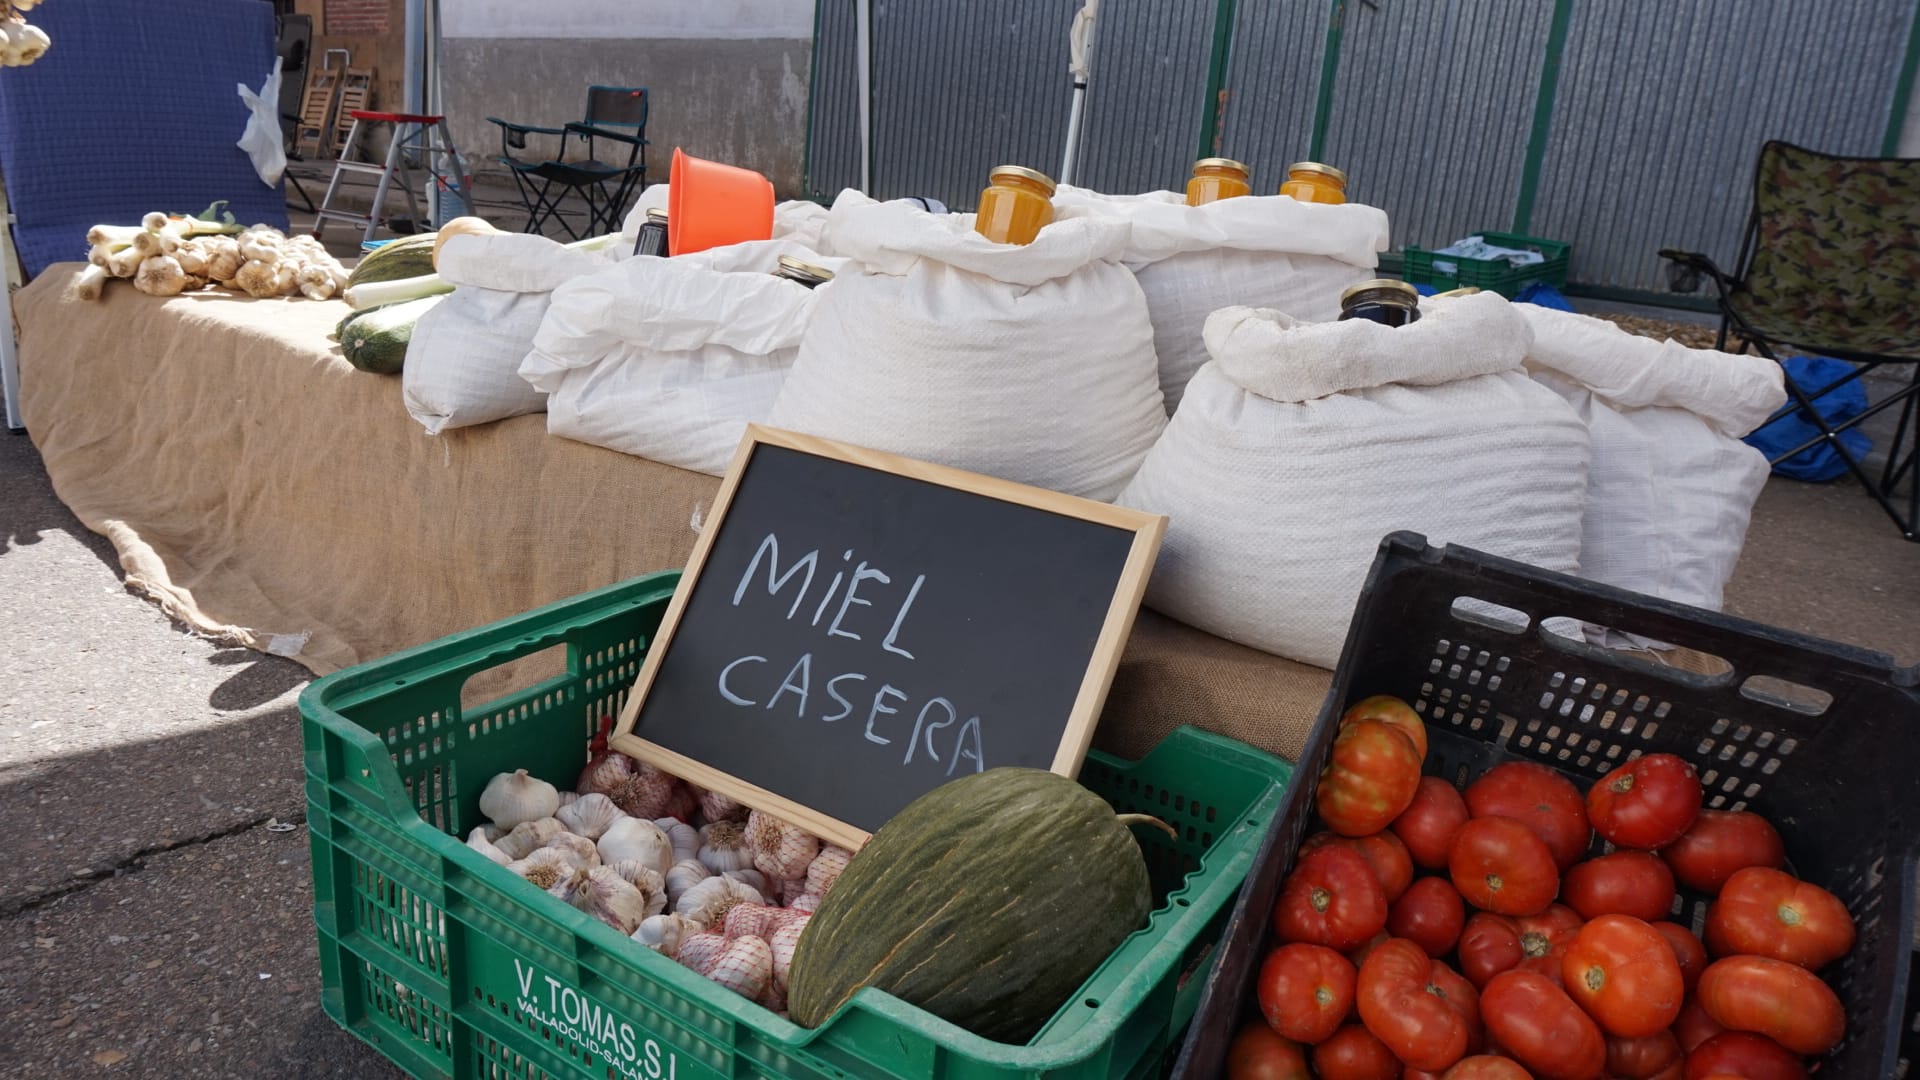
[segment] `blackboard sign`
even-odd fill
[[[829,840],[853,847],[918,795],[968,772],[1016,764],[1074,776],[1085,753],[1164,531],[1165,518],[780,430],[750,427],[611,739],[613,748],[810,829]]]

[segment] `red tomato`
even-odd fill
[[[1660,852],[1681,884],[1700,892],[1717,893],[1723,884],[1735,871],[1752,866],[1779,868],[1785,864],[1784,844],[1774,827],[1758,814],[1744,811],[1723,811],[1703,809],[1688,832]]]
[[[1427,877],[1414,882],[1404,895],[1390,907],[1386,931],[1393,936],[1412,940],[1433,957],[1441,957],[1452,951],[1460,935],[1466,917],[1461,895],[1442,877]]]
[[[1227,1077],[1231,1080],[1311,1080],[1305,1053],[1293,1042],[1275,1033],[1265,1025],[1255,1022],[1247,1025],[1238,1033],[1229,1047],[1226,1061]]]
[[[1424,869],[1444,869],[1453,833],[1471,817],[1460,792],[1444,779],[1423,775],[1412,803],[1391,825],[1391,829],[1404,843],[1414,863]]]
[[[1707,1014],[1696,996],[1688,998],[1672,1028],[1683,1050],[1690,1053],[1701,1044],[1726,1030]]]
[[[1610,1034],[1629,1037],[1647,1036],[1670,1027],[1680,1011],[1685,991],[1676,956],[1664,937],[1645,922],[1625,915],[1602,915],[1583,926],[1563,958],[1564,990]]]
[[[1673,950],[1680,968],[1685,989],[1690,995],[1694,990],[1700,974],[1708,964],[1708,956],[1703,944],[1689,929],[1671,921],[1652,922],[1653,928],[1659,932]]]
[[[1646,1036],[1636,1037],[1608,1036],[1607,1041],[1606,1070],[1609,1076],[1623,1080],[1681,1080],[1684,1068],[1685,1055],[1672,1031],[1663,1030]]]
[[[1553,904],[1545,911],[1533,916],[1509,917],[1482,912],[1474,914],[1468,921],[1459,941],[1459,957],[1463,973],[1477,986],[1482,987],[1496,975],[1508,970],[1523,970],[1545,975],[1557,985],[1562,981],[1561,962],[1565,951],[1584,923],[1577,913],[1560,904]]]
[[[1543,910],[1552,902],[1559,886],[1558,874],[1550,848],[1522,822],[1508,817],[1476,817],[1457,831],[1449,852],[1449,870],[1454,886],[1469,904],[1503,915],[1530,915]]]
[[[1403,1068],[1399,1080],[1444,1080],[1443,1074],[1427,1070],[1421,1070],[1408,1066]]]
[[[1704,939],[1715,955],[1755,954],[1816,970],[1848,953],[1854,944],[1855,925],[1845,905],[1829,891],[1776,869],[1751,867],[1734,872],[1726,881],[1707,914]]]
[[[1430,973],[1428,991],[1439,996],[1453,1005],[1467,1021],[1469,1035],[1466,1053],[1470,1055],[1481,1053],[1485,1048],[1484,1029],[1479,1012],[1478,989],[1444,961],[1435,959]]]
[[[1357,948],[1346,953],[1347,958],[1357,969],[1371,952],[1375,948],[1380,944],[1391,939],[1391,935],[1383,929]]]
[[[1607,914],[1626,914],[1645,921],[1655,921],[1669,917],[1675,895],[1674,879],[1671,870],[1659,857],[1644,851],[1618,851],[1577,864],[1565,872],[1560,899],[1588,919]]]
[[[1654,851],[1675,841],[1692,825],[1700,810],[1702,790],[1695,767],[1684,759],[1666,752],[1641,756],[1613,770],[1592,786],[1586,797],[1587,814],[1592,827],[1609,841],[1621,847]]]
[[[1816,974],[1795,965],[1761,956],[1737,956],[1716,961],[1703,972],[1696,990],[1701,1004],[1714,1020],[1732,1031],[1748,1031],[1768,1036],[1790,1051],[1807,1057],[1822,1054],[1839,1043],[1845,1032],[1845,1015],[1837,996]]]
[[[1321,774],[1315,800],[1321,817],[1334,832],[1353,838],[1380,832],[1406,809],[1418,788],[1422,758],[1404,732],[1382,721],[1362,720],[1341,727],[1335,739],[1331,760]]]
[[[1686,1063],[1685,1080],[1707,1080],[1716,1075],[1731,1076],[1751,1080],[1807,1080],[1809,1072],[1799,1058],[1778,1044],[1762,1036],[1744,1032],[1727,1032],[1710,1038],[1689,1053]]]
[[[1428,738],[1425,725],[1416,712],[1405,701],[1389,695],[1374,695],[1352,705],[1342,714],[1341,725],[1367,720],[1381,721],[1405,733],[1423,762],[1428,752]]]
[[[1495,977],[1483,990],[1480,1005],[1488,1036],[1541,1080],[1599,1080],[1605,1067],[1606,1049],[1602,1031],[1561,988],[1541,974],[1511,970]]]
[[[1329,831],[1321,831],[1309,837],[1301,846],[1301,854],[1324,846],[1335,845],[1350,847],[1366,858],[1381,886],[1388,904],[1398,899],[1412,882],[1414,872],[1409,853],[1396,835],[1384,832],[1362,837],[1343,837]]]
[[[1471,1038],[1472,1019],[1477,1013],[1477,1001],[1470,986],[1460,980],[1450,994],[1432,978],[1438,965],[1415,943],[1395,939],[1376,946],[1359,970],[1356,998],[1361,1022],[1404,1063],[1432,1071],[1446,1068],[1464,1056]]]
[[[1320,1080],[1397,1080],[1402,1070],[1402,1064],[1385,1044],[1361,1025],[1354,1024],[1343,1027],[1327,1040],[1314,1047],[1311,1055],[1314,1074]]]
[[[1505,816],[1523,822],[1548,845],[1557,868],[1562,870],[1574,864],[1586,853],[1591,839],[1585,804],[1577,789],[1562,775],[1548,767],[1528,762],[1508,762],[1491,769],[1466,789],[1463,798],[1473,817]]]
[[[1353,1006],[1356,973],[1354,965],[1339,953],[1320,945],[1292,943],[1272,951],[1261,966],[1256,986],[1260,1011],[1274,1031],[1292,1041],[1311,1044],[1323,1041],[1341,1026]]]
[[[1379,884],[1363,856],[1347,847],[1324,847],[1301,857],[1285,883],[1273,914],[1273,925],[1282,943],[1301,941],[1328,947],[1343,952],[1352,949],[1384,928],[1388,908]]]
[[[1476,1055],[1462,1060],[1445,1073],[1441,1080],[1534,1080],[1522,1066],[1510,1059],[1488,1055]]]

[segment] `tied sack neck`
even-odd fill
[[[1056,206],[1055,218],[1030,245],[1009,245],[990,240],[974,231],[974,214],[933,214],[903,202],[879,203],[850,188],[837,197],[826,223],[825,246],[848,259],[854,270],[891,276],[906,276],[922,262],[943,264],[1008,284],[1035,287],[1070,275],[1093,263],[1118,263],[1125,252],[1130,227],[1124,221],[1098,218],[1081,208]]]
[[[1363,319],[1318,323],[1301,321],[1271,308],[1227,307],[1213,313],[1206,321],[1202,339],[1222,374],[1246,390],[1277,402],[1304,402],[1340,393],[1389,385],[1430,386],[1519,368],[1532,342],[1531,330],[1512,304],[1496,293],[1478,294],[1423,303],[1421,320],[1402,327],[1389,327]]]

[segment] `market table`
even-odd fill
[[[352,369],[326,335],[347,310],[344,304],[199,292],[162,300],[117,286],[92,303],[71,295],[80,264],[59,264],[16,294],[24,418],[58,495],[84,524],[113,542],[130,587],[200,634],[292,658],[320,675],[641,573],[683,565],[720,482],[716,478],[548,435],[539,413],[430,437],[406,414],[397,379]],[[1126,651],[1094,743],[1123,757],[1138,757],[1182,722],[1226,734],[1290,758],[1297,756],[1331,678],[1329,672],[1249,649],[1143,610]]]

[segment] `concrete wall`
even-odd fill
[[[764,172],[784,199],[801,193],[814,0],[555,0],[531,5],[522,0],[462,0],[443,6],[442,87],[453,136],[477,171],[498,171],[499,129],[485,121],[488,116],[550,127],[581,118],[588,84],[647,86],[651,92],[649,180],[665,180],[673,149]]]

